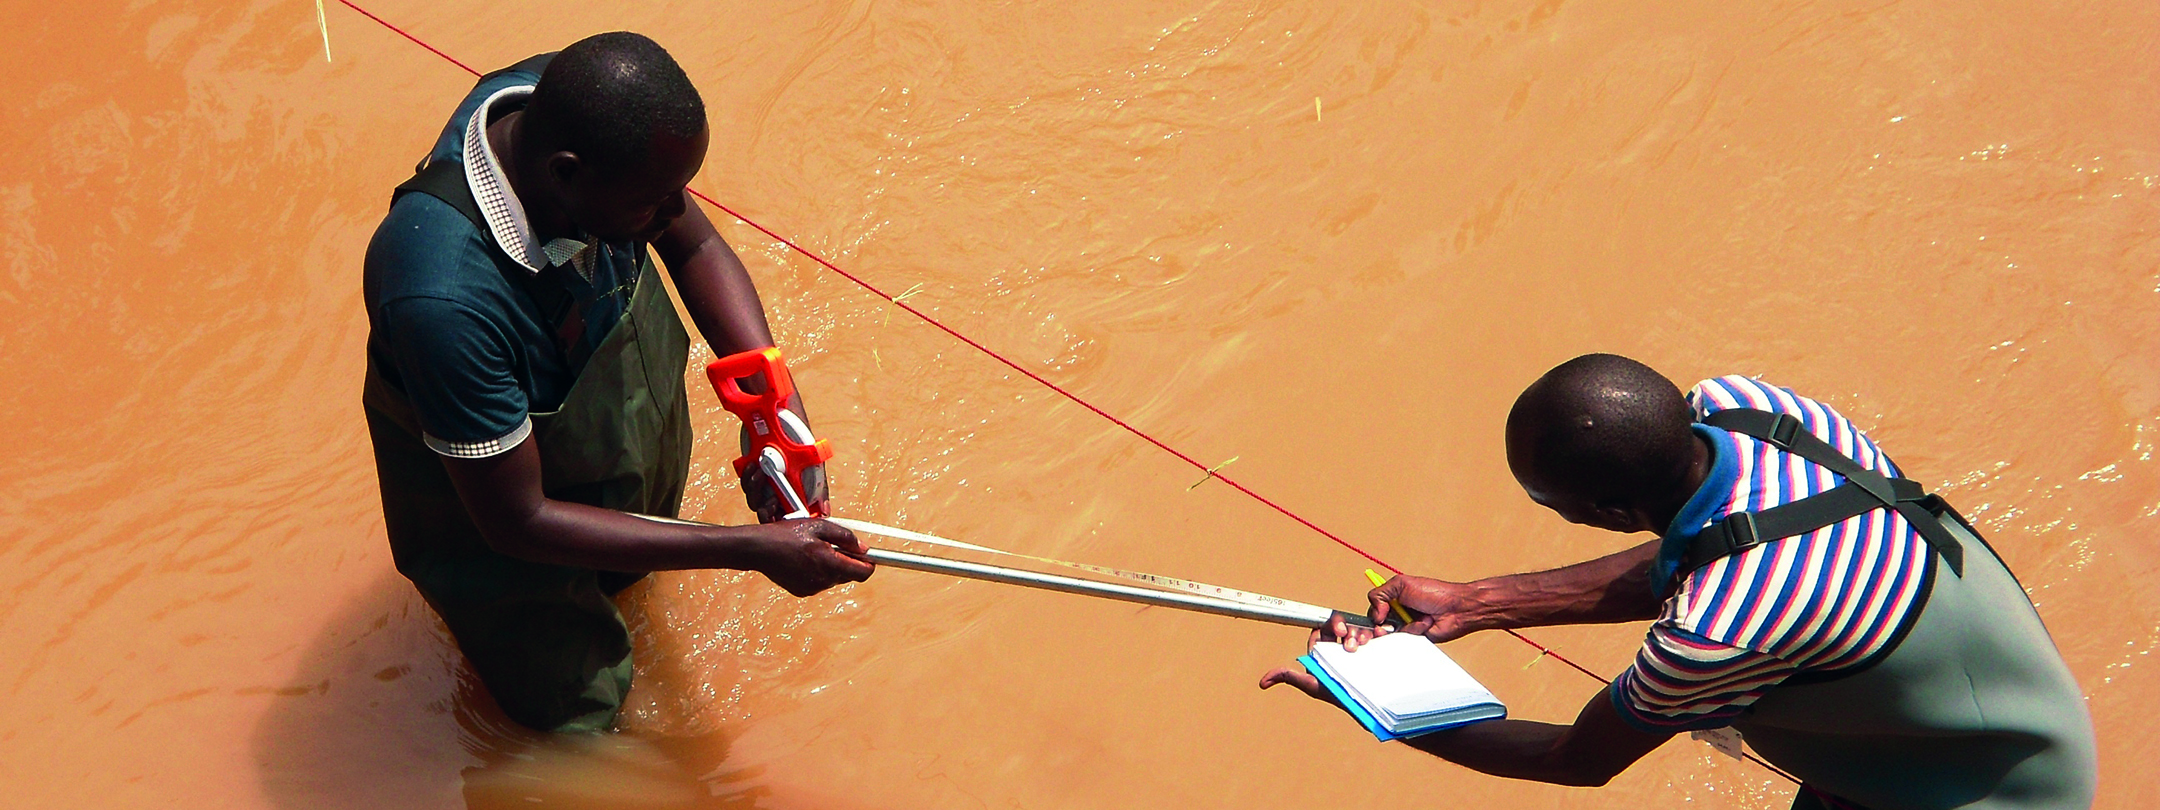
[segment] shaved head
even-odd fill
[[[611,169],[634,165],[646,158],[656,138],[693,139],[706,127],[705,109],[701,97],[677,62],[657,42],[631,31],[593,35],[564,48],[545,68],[526,109],[527,124],[550,150],[567,150],[594,164]]]
[[[1520,394],[1509,415],[1505,433],[1511,470],[1533,497],[1578,522],[1605,525],[1592,520],[1578,520],[1557,504],[1659,510],[1688,476],[1700,453],[1691,431],[1694,413],[1675,384],[1649,367],[1628,358],[1607,354],[1581,355],[1549,371]]]
[[[547,63],[524,109],[489,126],[512,132],[515,168],[509,176],[536,228],[549,235],[649,242],[659,237],[690,208],[685,189],[703,163],[709,140],[703,102],[681,67],[653,40],[635,33],[619,32],[595,35],[567,46]]]

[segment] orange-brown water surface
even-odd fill
[[[1579,352],[1628,353],[1680,380],[1751,373],[1832,402],[1973,515],[2027,584],[2088,696],[2101,739],[2103,808],[2160,806],[2160,660],[2160,464],[2160,5],[2148,2],[1116,2],[500,3],[379,0],[365,6],[484,71],[606,29],[642,30],[669,47],[704,91],[714,131],[701,188],[1192,454],[1408,570],[1459,579],[1564,564],[1635,541],[1566,524],[1521,496],[1500,454],[1504,410],[1530,379]],[[443,629],[390,565],[359,401],[366,330],[359,285],[362,250],[390,198],[472,79],[334,1],[327,8],[330,62],[307,1],[8,3],[0,33],[0,489],[0,806],[303,808],[1784,807],[1791,787],[1766,771],[1677,738],[1599,792],[1496,780],[1372,740],[1339,714],[1256,677],[1301,651],[1303,631],[885,569],[870,582],[796,602],[753,574],[665,573],[627,595],[641,678],[619,735],[549,741],[510,730],[476,693]],[[1363,560],[1081,410],[734,221],[716,216],[751,268],[835,461],[839,513],[1023,551],[1169,573],[1340,607],[1360,604]],[[1491,633],[1449,647],[1523,718],[1568,720],[1599,684]],[[704,397],[688,517],[747,520],[726,468],[735,426]],[[1636,624],[1531,633],[1601,674],[1625,668],[1643,631]]]

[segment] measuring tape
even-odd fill
[[[1283,609],[1327,611],[1319,607],[1266,595],[1174,577],[1011,552],[860,520],[824,516],[821,507],[806,503],[804,471],[828,461],[832,455],[828,442],[815,439],[806,423],[787,406],[796,389],[780,349],[770,347],[733,354],[708,363],[706,372],[724,407],[743,421],[749,437],[743,455],[732,462],[740,476],[754,465],[762,471],[791,510],[782,519],[824,517],[849,529],[908,541],[1027,560],[1241,604]],[[760,379],[763,391],[753,394],[742,388],[743,380]]]
[[[804,473],[830,459],[832,453],[828,442],[816,439],[803,419],[787,407],[796,390],[781,351],[773,346],[729,355],[707,364],[707,375],[725,409],[742,420],[749,434],[743,455],[732,462],[739,476],[746,476],[750,466],[757,465],[776,489],[783,503],[792,509],[782,518],[795,519],[822,516],[823,506],[806,503],[808,488]],[[747,379],[759,379],[763,390],[755,395],[744,390],[741,383]]]

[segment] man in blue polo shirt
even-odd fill
[[[416,175],[400,186],[366,253],[364,295],[371,328],[364,400],[395,563],[446,622],[486,689],[512,720],[541,730],[600,730],[610,726],[631,683],[630,639],[612,597],[650,571],[701,568],[756,570],[798,597],[868,577],[874,568],[846,529],[820,520],[775,521],[777,504],[752,497],[764,524],[725,528],[674,521],[686,483],[691,439],[686,386],[689,339],[651,259],[657,253],[703,337],[720,356],[774,345],[755,290],[737,257],[686,193],[709,143],[703,104],[684,72],[660,46],[635,33],[601,34],[488,75],[463,99]],[[805,472],[812,501],[822,500],[822,469]],[[746,481],[746,494],[771,490]]]
[[[1479,630],[1654,619],[1635,664],[1589,701],[1571,725],[1502,720],[1408,739],[1412,747],[1489,774],[1565,784],[1599,786],[1680,731],[1734,728],[1763,758],[1804,782],[1795,808],[2089,808],[2096,781],[2095,742],[2082,695],[2021,587],[1986,543],[1947,505],[1907,479],[1874,443],[1828,405],[1738,375],[1703,381],[1685,398],[1670,381],[1638,362],[1611,355],[1587,355],[1555,368],[1523,392],[1509,415],[1506,436],[1509,465],[1529,496],[1571,522],[1619,532],[1657,532],[1661,537],[1608,557],[1555,570],[1461,584],[1403,575],[1370,592],[1375,623],[1400,604],[1414,615],[1404,629],[1442,642]],[[1327,700],[1327,693],[1308,672],[1282,667],[1263,677],[1262,688],[1286,682]]]

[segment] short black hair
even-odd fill
[[[1684,478],[1693,459],[1692,436],[1693,411],[1675,384],[1641,362],[1612,354],[1589,354],[1573,359],[1550,370],[1522,393],[1509,414],[1506,431],[1510,462],[1519,477],[1527,477],[1570,494],[1600,502],[1633,501],[1646,496],[1655,497]]]
[[[551,151],[568,150],[587,161],[610,167],[631,167],[646,156],[656,135],[688,139],[696,136],[706,124],[703,100],[677,62],[655,41],[634,32],[613,32],[591,36],[566,47],[548,63],[525,109],[525,119]]]

